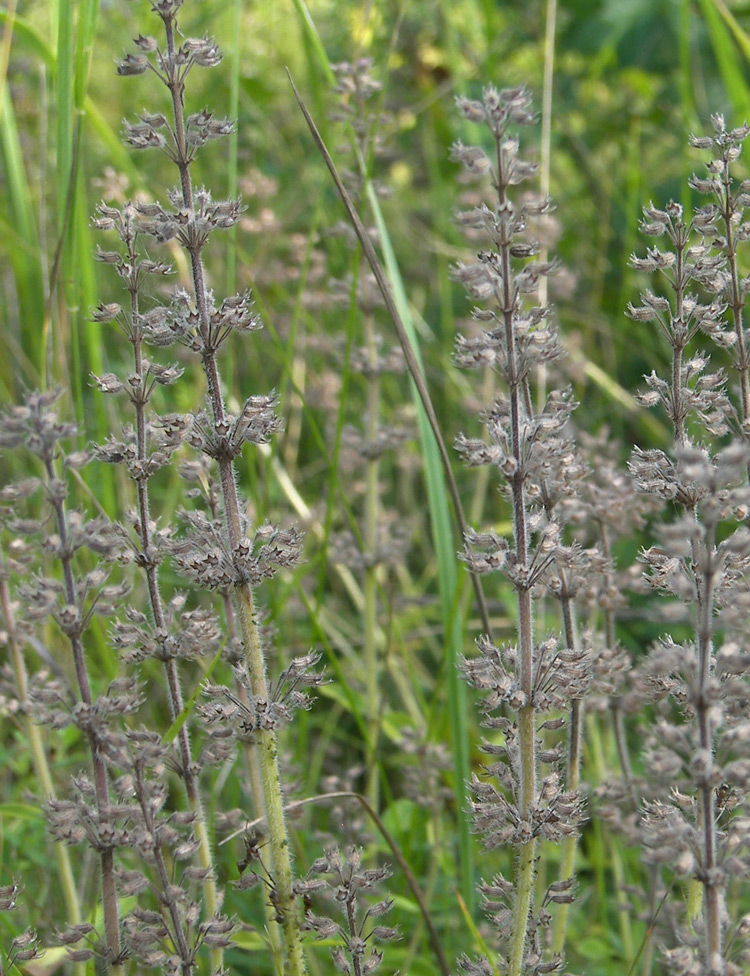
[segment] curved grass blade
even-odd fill
[[[749,55],[748,48],[740,40],[741,36],[748,43],[747,37],[737,24],[734,32],[727,20],[728,11],[719,0],[700,0],[700,5],[713,50],[718,72],[722,80],[735,117],[738,122],[746,117],[750,111],[750,93],[741,61],[738,57],[737,46],[740,45],[746,60]]]

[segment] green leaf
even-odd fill
[[[192,712],[203,688],[203,683],[209,679],[220,660],[225,646],[222,644],[205,671],[202,678],[164,736],[164,742],[169,743],[173,742]]]
[[[406,798],[401,798],[390,804],[381,816],[384,826],[396,837],[402,837],[412,829],[419,814],[419,807],[414,801]]]
[[[611,957],[611,944],[602,937],[594,936],[588,936],[575,942],[576,951],[585,959],[600,962],[609,960]]]
[[[0,818],[7,818],[44,821],[46,819],[42,809],[31,805],[18,802],[7,802],[0,805]]]

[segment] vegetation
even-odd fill
[[[736,976],[750,970],[748,701],[750,590],[750,338],[745,322],[749,188],[743,157],[750,113],[750,12],[721,0],[517,5],[466,0],[432,4],[115,2],[8,3],[0,15],[0,143],[3,359],[0,363],[0,608],[1,632],[0,973],[235,974],[409,973]]]

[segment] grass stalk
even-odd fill
[[[610,703],[610,711],[620,770],[626,782],[634,811],[638,809],[639,801],[635,787],[627,741],[620,695],[614,695]],[[604,584],[605,590],[611,590],[616,584],[613,568],[613,557],[610,528],[603,519],[598,519],[597,526],[603,555],[605,560]],[[604,609],[603,616],[605,647],[612,649],[617,646],[614,609],[608,604]]]
[[[44,317],[45,284],[40,259],[38,226],[34,210],[32,189],[25,163],[12,101],[6,86],[0,108],[0,150],[6,180],[9,217],[9,231],[12,239],[18,234],[10,255],[18,299],[17,336],[7,336],[16,348],[15,362],[19,374],[28,385],[36,384],[43,373],[43,361],[39,354],[37,329]],[[6,387],[16,386],[12,373],[5,376]]]
[[[393,289],[393,299],[389,311],[396,326],[411,378],[417,410],[418,429],[424,466],[430,521],[438,568],[438,579],[444,640],[444,670],[448,695],[448,706],[454,767],[454,787],[458,817],[457,827],[461,873],[461,892],[470,911],[475,904],[473,843],[471,839],[469,819],[466,815],[468,804],[468,784],[470,776],[469,743],[466,690],[458,669],[464,645],[464,629],[461,615],[460,582],[456,557],[453,524],[450,516],[449,497],[453,503],[454,518],[462,539],[468,530],[452,468],[426,382],[416,334],[398,267],[375,193],[368,185],[368,198],[374,214],[385,257],[389,280]],[[471,574],[477,608],[486,633],[492,631],[481,581],[475,574]],[[381,270],[380,288],[388,307],[390,291]],[[377,278],[370,256],[377,258],[373,250],[362,247]]]
[[[367,796],[372,807],[377,810],[379,805],[379,771],[378,748],[380,733],[381,702],[380,697],[380,676],[381,666],[377,640],[378,632],[377,620],[379,577],[378,563],[375,558],[378,547],[378,530],[380,518],[380,466],[379,457],[367,458],[366,466],[364,545],[371,559],[364,572],[364,660],[366,675],[366,690],[368,723],[367,768]],[[373,367],[367,378],[367,405],[366,436],[369,442],[374,443],[379,430],[380,412],[380,377],[376,368],[378,353],[372,315],[367,313],[364,321],[366,346],[369,364]]]
[[[607,761],[600,723],[595,715],[587,715],[585,721],[587,734],[586,739],[590,746],[593,770],[597,783],[604,783],[611,775],[611,762]],[[617,896],[624,891],[625,880],[623,862],[618,839],[608,833],[605,835]],[[627,911],[618,909],[617,915],[619,923],[621,938],[626,959],[633,959],[633,936],[630,916]]]

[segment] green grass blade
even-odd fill
[[[7,76],[10,53],[14,33],[16,6],[16,0],[11,0],[9,5],[4,24],[2,37],[0,40],[0,106],[2,105],[7,81]]]
[[[19,376],[27,384],[33,386],[39,383],[38,359],[39,355],[37,342],[42,326],[45,310],[45,287],[39,247],[39,237],[32,192],[26,169],[10,93],[6,88],[1,108],[0,127],[0,160],[4,172],[6,191],[3,207],[8,225],[17,233],[19,246],[9,248],[7,257],[13,270],[18,302],[18,335],[8,335],[9,345],[16,347],[20,361],[10,358],[3,364],[4,382],[8,388],[15,389]],[[15,316],[5,318],[9,324]]]
[[[462,915],[466,923],[467,927],[472,935],[479,950],[488,961],[490,965],[493,976],[501,976],[493,961],[495,957],[495,953],[489,948],[473,920],[473,914],[458,891],[457,891],[457,897]]]
[[[306,38],[315,54],[319,64],[329,85],[334,87],[336,79],[327,54],[305,0],[293,0],[293,4],[300,18]]]
[[[724,0],[713,0],[714,5],[725,22],[728,28],[742,52],[745,58],[750,62],[750,37],[738,22],[727,6]]]
[[[56,84],[55,88],[56,110],[56,148],[57,229],[59,234],[64,231],[66,207],[71,181],[71,172],[73,165],[74,127],[74,94],[75,56],[73,19],[74,15],[72,0],[59,0],[56,61]]]
[[[461,865],[462,894],[471,911],[475,902],[473,875],[473,851],[469,819],[466,815],[468,803],[467,791],[470,774],[466,689],[457,669],[464,647],[464,633],[463,620],[457,611],[459,590],[458,567],[448,493],[438,446],[424,407],[412,379],[412,390],[417,411],[421,451],[424,465],[432,532],[438,567],[438,581],[445,638],[445,662],[455,777],[456,802],[460,812],[458,824]],[[419,366],[423,370],[417,335],[399,268],[385,221],[373,185],[368,183],[368,200],[377,226],[386,268],[397,307]]]
[[[71,325],[81,360],[76,376],[77,383],[76,398],[80,417],[87,419],[88,433],[97,440],[103,440],[108,429],[103,397],[97,397],[93,402],[93,411],[83,409],[83,384],[91,371],[98,373],[103,371],[102,345],[99,341],[100,332],[90,328],[86,320],[90,308],[98,302],[92,256],[93,244],[90,229],[89,203],[81,164],[87,87],[100,0],[82,0],[79,7],[74,44],[74,72],[72,80],[73,112],[70,126],[74,142],[71,148],[67,185],[70,198],[66,203],[64,226],[70,229],[70,243],[77,256],[74,283],[76,287],[75,308]],[[111,476],[106,479],[107,492],[113,497],[113,483]],[[61,66],[58,60],[58,79],[61,75]]]
[[[721,5],[715,0],[700,0],[700,5],[713,50],[718,72],[722,80],[735,117],[735,121],[739,123],[747,117],[750,110],[750,94],[742,64],[737,54],[737,35],[733,33],[722,18]]]
[[[76,262],[69,259],[71,235],[70,226],[73,211],[75,186],[74,173],[76,140],[75,135],[76,118],[74,110],[75,50],[74,7],[72,0],[57,0],[52,12],[55,19],[56,31],[54,102],[55,120],[54,138],[55,166],[55,256],[50,277],[50,296],[56,296],[57,302],[51,299],[50,312],[56,307],[58,314],[45,323],[45,329],[51,328],[52,363],[63,362],[66,375],[44,375],[45,386],[60,382],[71,391],[77,416],[84,416],[81,374],[82,368],[81,353],[75,319],[72,322],[67,310],[75,308],[78,279]]]
[[[99,10],[99,0],[83,0],[80,7],[76,39],[74,91],[74,104],[77,112],[82,112],[85,104],[89,74]]]

